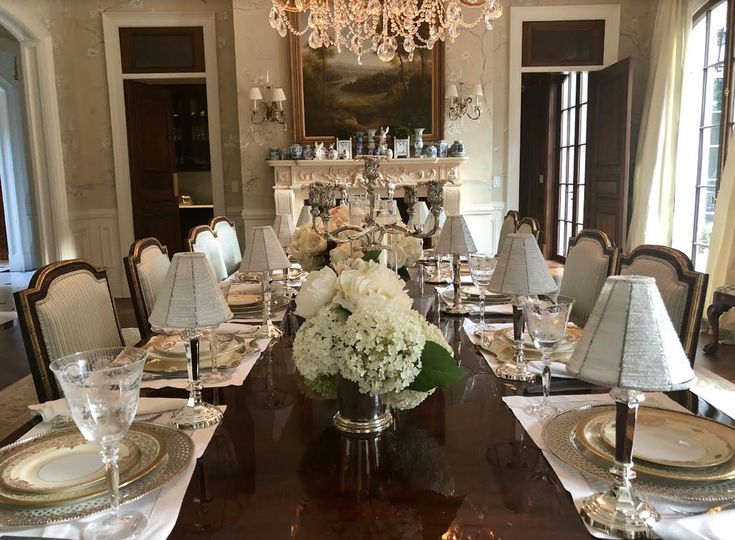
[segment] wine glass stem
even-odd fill
[[[480,324],[483,329],[485,326],[485,295],[484,291],[480,288]]]
[[[100,453],[105,469],[112,510],[116,516],[119,516],[119,508],[120,504],[119,493],[119,471],[118,467],[119,447],[117,443],[109,444],[103,443]]]
[[[544,406],[548,405],[549,399],[551,378],[551,374],[550,367],[551,357],[544,353],[543,360],[542,382],[543,392],[543,396],[542,405]]]

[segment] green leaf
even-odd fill
[[[363,256],[362,259],[367,262],[371,261],[375,262],[379,262],[380,251],[378,250],[367,251]]]
[[[408,389],[421,392],[426,392],[439,386],[448,387],[460,381],[464,376],[464,371],[458,366],[450,353],[435,342],[427,341],[421,354],[422,367],[421,371],[408,388]]]
[[[405,266],[401,267],[400,267],[398,271],[398,275],[405,281],[409,281],[410,279],[410,274],[406,267]]]

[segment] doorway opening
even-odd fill
[[[570,239],[584,228],[594,228],[605,232],[616,245],[624,247],[627,228],[628,191],[630,143],[631,84],[630,60],[626,59],[599,71],[567,71],[555,73],[523,73],[522,80],[519,185],[519,211],[523,217],[535,217],[542,226],[544,243],[542,247],[545,257],[564,262]]]
[[[0,25],[0,271],[26,272],[35,269],[40,261],[37,252],[38,242],[34,225],[35,217],[32,205],[33,197],[29,172],[26,111],[23,89],[24,81],[21,67],[20,42],[4,27]]]
[[[179,83],[166,79],[161,81],[145,80],[125,80],[125,98],[134,230],[135,238],[154,237],[166,245],[172,254],[184,249],[188,231],[196,225],[207,224],[214,215],[206,84],[196,80]]]

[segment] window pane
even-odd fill
[[[708,42],[708,50],[707,64],[712,64],[716,62],[721,62],[725,56],[725,41],[727,21],[727,2],[723,2],[711,10],[710,29],[710,34]]]
[[[584,184],[586,179],[586,145],[581,145],[578,150],[579,156],[578,182],[578,184]]]
[[[561,128],[561,135],[560,146],[564,147],[569,144],[568,129],[568,111],[562,111],[561,116],[560,124]]]
[[[579,126],[579,143],[584,145],[587,141],[587,104],[585,104],[580,107],[580,111],[579,113],[580,117]]]
[[[575,161],[576,157],[576,147],[569,147],[568,165],[569,169],[568,183],[573,184],[575,180],[575,169],[574,171],[576,165]]]
[[[574,196],[573,198],[574,189],[572,185],[567,185],[567,197],[566,201],[567,205],[566,215],[566,219],[571,221],[573,214],[573,204]]]
[[[576,130],[577,126],[576,125],[577,110],[578,109],[574,108],[570,110],[570,121],[569,119],[570,127],[570,136],[569,138],[570,144],[577,144],[576,137]]]
[[[560,161],[559,178],[560,183],[567,183],[567,149],[563,148],[560,151]]]
[[[588,78],[589,74],[586,72],[581,73],[581,85],[580,98],[579,103],[586,103],[588,100]]]
[[[719,153],[719,128],[704,128],[702,135],[702,148],[700,149],[702,162],[700,171],[699,184],[712,184],[716,183],[717,177]]]
[[[580,224],[584,224],[584,206],[585,188],[583,184],[578,187],[577,204],[577,210],[576,223]]]
[[[567,74],[562,84],[562,97],[561,106],[563,110],[569,107],[569,82],[570,78]]]
[[[560,256],[565,256],[566,254],[564,248],[564,223],[559,220],[557,230],[558,228],[558,234],[556,254]]]

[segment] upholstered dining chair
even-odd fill
[[[607,277],[617,272],[621,252],[620,248],[615,247],[606,233],[595,229],[584,229],[575,236],[569,239],[569,245],[559,294],[575,298],[570,320],[580,326],[584,326],[598,298]]]
[[[670,317],[679,335],[683,347],[692,364],[694,363],[709,276],[705,273],[696,272],[689,257],[680,251],[666,246],[656,245],[640,245],[629,254],[621,256],[619,273],[623,275],[638,275],[654,277]]]
[[[48,367],[53,360],[77,352],[98,348],[122,346],[124,342],[105,270],[95,267],[88,262],[80,259],[73,259],[50,264],[37,270],[31,279],[28,288],[14,293],[18,316],[31,371],[39,402],[60,398],[60,393],[53,375]]]
[[[529,234],[533,235],[537,242],[537,243],[541,244],[541,230],[540,225],[537,219],[532,217],[523,217],[518,223],[516,233]]]
[[[242,259],[242,253],[234,223],[228,218],[224,216],[217,216],[209,221],[210,228],[214,231],[222,253],[226,270],[228,275],[232,275],[239,269]]]
[[[216,237],[216,233],[207,225],[200,225],[191,228],[186,242],[188,251],[203,253],[206,257],[219,281],[225,280],[229,274],[228,274],[220,244]]]
[[[500,254],[505,240],[508,235],[515,233],[518,226],[519,218],[519,212],[510,209],[506,214],[502,223],[498,240],[496,253]]]
[[[152,334],[150,324],[148,320],[156,299],[158,290],[170,266],[170,261],[166,246],[161,245],[156,238],[149,237],[137,241],[132,244],[128,255],[123,260],[134,311],[141,337],[148,339]]]

